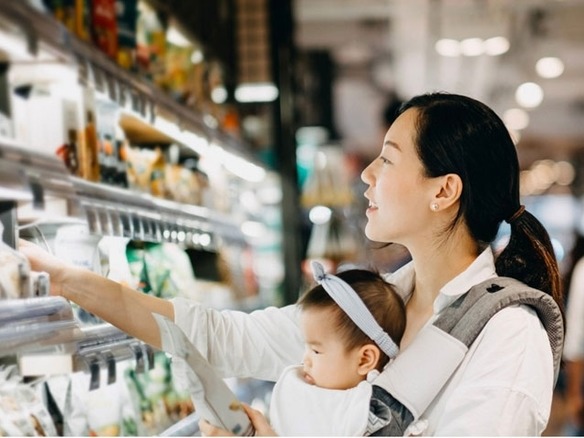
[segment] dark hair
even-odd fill
[[[480,243],[490,243],[495,239],[501,222],[512,217],[520,209],[519,164],[515,146],[505,125],[493,110],[477,100],[464,96],[445,93],[433,93],[417,96],[404,103],[400,109],[400,114],[413,107],[417,112],[415,145],[427,177],[436,177],[451,173],[458,174],[463,184],[459,210],[449,229],[453,230],[456,224],[464,220],[473,238]],[[525,211],[512,221],[510,241],[495,262],[498,275],[513,277],[532,287],[550,294],[562,309],[562,291],[558,266],[548,233],[539,221],[529,212]]]
[[[335,274],[352,287],[370,311],[377,322],[398,346],[404,333],[406,323],[405,312],[405,306],[402,299],[395,291],[392,285],[386,282],[377,272],[361,269],[351,269]],[[334,309],[336,320],[340,335],[349,350],[373,342],[349,317],[336,303],[321,285],[317,285],[300,296],[298,303],[299,307],[304,310],[312,308],[330,308]],[[381,355],[376,368],[381,371],[390,358],[380,349]]]

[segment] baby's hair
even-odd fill
[[[378,323],[397,345],[399,345],[405,329],[405,307],[402,299],[395,291],[392,285],[387,282],[375,271],[360,269],[350,269],[334,274],[352,287],[364,303]],[[339,333],[348,350],[368,344],[374,343],[349,317],[334,301],[321,285],[316,285],[301,296],[297,303],[302,310],[331,308],[334,312]],[[381,371],[388,362],[390,358],[379,348],[381,354],[377,369]]]

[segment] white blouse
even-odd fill
[[[470,348],[459,368],[426,411],[405,433],[412,435],[541,435],[549,419],[554,383],[554,375],[552,354],[546,331],[534,311],[526,306],[513,306],[501,310],[487,324]],[[287,366],[301,363],[304,347],[298,323],[298,309],[293,305],[279,309],[273,307],[249,313],[208,309],[184,298],[173,299],[176,322],[185,332],[202,354],[226,377],[251,377],[275,381]],[[444,286],[434,302],[434,314],[428,323],[437,318],[441,311],[476,284],[496,276],[492,251],[488,247],[467,269]],[[386,277],[405,299],[412,293],[415,276],[412,263]]]

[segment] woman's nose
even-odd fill
[[[372,178],[371,171],[372,163],[370,163],[361,173],[361,180],[365,183],[369,185],[371,185]]]

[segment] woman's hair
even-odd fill
[[[495,262],[498,275],[513,277],[532,287],[550,294],[562,309],[562,290],[558,267],[549,235],[543,226],[533,215],[526,211],[518,215],[514,215],[520,209],[519,164],[515,146],[505,125],[493,110],[477,100],[461,95],[442,93],[432,93],[417,96],[404,103],[400,109],[400,114],[411,108],[417,110],[416,135],[413,140],[427,177],[437,177],[452,173],[460,177],[463,185],[459,210],[449,229],[453,230],[457,223],[464,221],[476,242],[490,244],[495,238],[502,221],[511,219],[511,234],[509,242]]]
[[[377,272],[360,269],[350,269],[336,274],[336,276],[344,281],[353,288],[369,310],[377,322],[396,344],[400,344],[406,326],[405,307],[402,299],[395,291],[392,285],[386,282]],[[298,301],[299,307],[304,310],[317,308],[321,309],[328,308],[333,309],[340,336],[348,350],[368,344],[373,342],[351,319],[336,303],[321,285],[317,285],[303,294]],[[389,361],[389,357],[380,349],[380,359],[376,368],[381,371],[385,365]]]

